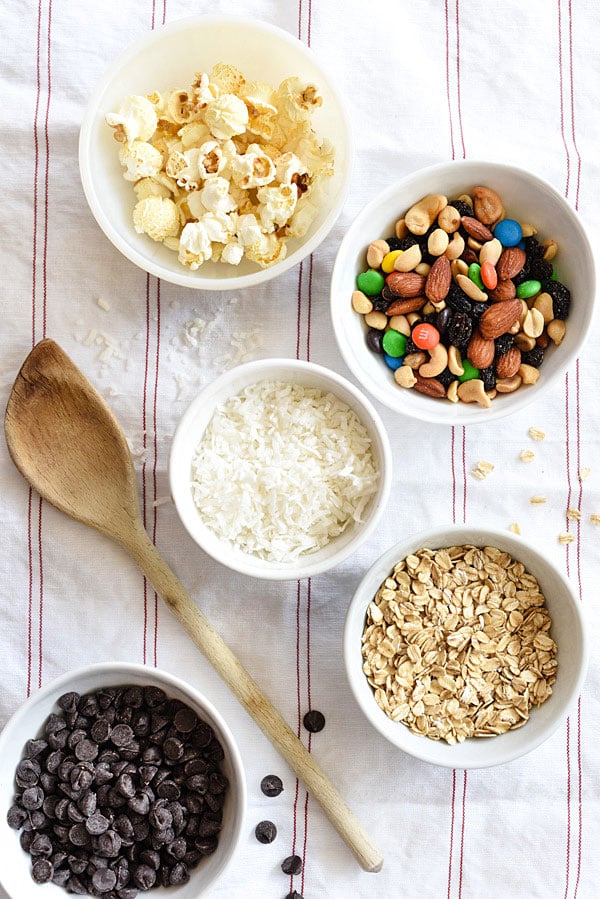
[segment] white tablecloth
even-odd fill
[[[449,159],[484,158],[522,165],[544,176],[578,208],[596,245],[599,231],[600,16],[594,0],[359,2],[248,0],[202,4],[181,0],[108,0],[102,3],[3,0],[2,16],[0,157],[1,403],[29,349],[44,336],[54,337],[104,394],[131,440],[149,533],[207,615],[294,728],[309,705],[324,711],[327,727],[311,738],[311,750],[386,856],[381,874],[363,873],[321,812],[119,548],[31,495],[0,441],[2,556],[0,565],[2,724],[38,686],[76,666],[115,658],[157,665],[200,687],[228,720],[244,756],[249,788],[248,819],[239,854],[210,896],[232,899],[282,899],[293,885],[278,866],[294,850],[305,862],[292,887],[309,899],[382,896],[409,899],[590,899],[598,895],[600,875],[600,684],[598,584],[600,536],[589,515],[600,512],[600,406],[598,399],[600,339],[596,328],[580,359],[550,394],[511,418],[464,431],[413,423],[379,407],[392,441],[396,465],[390,505],[374,536],[354,557],[328,574],[298,583],[274,584],[239,577],[202,554],[183,530],[168,496],[166,466],[174,424],[200,385],[240,359],[236,346],[248,338],[255,358],[280,355],[318,361],[348,376],[329,327],[328,282],[336,249],[353,216],[373,194],[414,169]],[[266,287],[232,294],[199,294],[146,277],[112,247],[93,220],[81,190],[77,165],[78,129],[87,98],[107,64],[144,30],[198,12],[233,12],[270,21],[306,41],[330,64],[351,110],[357,151],[349,198],[335,228],[310,259]],[[379,554],[404,534],[454,520],[508,527],[514,522],[567,572],[588,616],[592,664],[580,702],[553,737],[527,757],[496,769],[464,772],[425,765],[393,748],[368,725],[353,699],[343,671],[341,631],[347,604],[362,574]],[[286,791],[275,800],[262,796],[258,783],[267,772],[281,775]],[[254,840],[254,825],[265,817],[277,823],[278,839],[267,847]],[[209,335],[195,346],[185,337],[189,321],[215,321]],[[470,470],[483,458],[496,466],[486,480],[476,480]],[[533,425],[546,431],[545,441],[534,445],[526,432]],[[518,461],[526,447],[537,453],[530,466]],[[531,493],[546,493],[546,506],[531,506]],[[566,517],[568,507],[582,511],[579,523]],[[570,546],[557,541],[565,530],[575,535]]]

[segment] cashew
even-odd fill
[[[486,391],[486,395],[492,400],[496,398],[497,392],[495,388],[491,389],[493,390]]]
[[[456,232],[460,226],[461,220],[461,216],[454,206],[448,205],[442,210],[438,216],[438,223],[439,227],[449,234]]]
[[[377,311],[372,311],[365,315],[365,322],[370,328],[374,328],[378,330],[384,330],[388,323],[388,318],[383,312]]]
[[[402,239],[408,235],[408,230],[404,219],[401,219],[396,222],[395,227],[395,234],[398,239]]]
[[[427,248],[430,254],[434,256],[440,256],[444,254],[449,244],[449,238],[447,232],[441,228],[436,228],[430,235],[428,239]]]
[[[429,351],[430,360],[419,368],[419,374],[426,378],[435,378],[448,366],[448,353],[444,345],[440,342]]]
[[[367,250],[367,263],[372,268],[379,268],[386,254],[390,252],[389,244],[384,240],[376,240],[371,242]]]
[[[563,320],[555,319],[549,323],[547,327],[547,331],[548,337],[552,340],[555,345],[559,345],[562,341],[566,332],[566,325]]]
[[[447,390],[446,397],[450,402],[456,403],[459,401],[457,392],[460,381],[454,380],[449,386]]]
[[[535,338],[539,337],[544,330],[545,322],[542,312],[537,309],[538,308],[533,308],[528,310],[523,323],[522,328],[526,335]]]
[[[533,338],[528,336],[522,332],[517,334],[515,338],[515,343],[520,350],[524,352],[529,352],[534,348],[536,344],[536,340]]]
[[[523,238],[524,237],[534,236],[537,232],[537,228],[529,223],[522,223],[521,225]]]
[[[426,361],[427,357],[424,352],[418,351],[420,352],[416,352],[408,354],[404,357],[404,365],[409,367],[412,369],[419,369]]]
[[[394,270],[402,272],[407,272],[413,270],[421,261],[421,251],[418,244],[414,244],[406,250],[401,253],[395,260],[394,265]]]
[[[495,266],[499,259],[503,249],[501,242],[496,238],[493,239],[486,242],[482,245],[480,253],[480,265],[487,261],[491,262]]]
[[[468,272],[468,266],[466,262],[462,259],[456,259],[451,261],[451,270],[453,278],[456,280],[458,274],[462,274],[466,276]]]
[[[550,261],[554,259],[558,251],[558,244],[553,240],[546,240],[542,245],[544,249],[543,258],[546,261]]]
[[[405,388],[412,388],[417,383],[417,379],[414,374],[413,370],[409,365],[404,364],[397,369],[394,373],[394,379],[399,385]]]
[[[479,379],[471,379],[471,380],[461,383],[457,389],[458,398],[465,403],[471,403],[475,402],[486,408],[491,407],[491,400],[486,394],[483,382]]]
[[[355,312],[366,315],[372,311],[373,305],[370,299],[361,291],[355,290],[352,295],[352,306]]]
[[[543,316],[545,325],[546,324],[553,320],[553,301],[551,295],[545,292],[543,292],[538,294],[535,298],[533,305],[534,308],[540,311]]]
[[[431,269],[430,265],[424,262],[420,262],[415,268],[415,272],[426,277],[429,273]]]
[[[524,363],[521,363],[518,373],[522,379],[523,385],[535,384],[539,378],[540,374],[539,369]]]
[[[411,327],[405,315],[398,315],[390,317],[389,322],[390,328],[391,328],[409,337],[411,333]]]
[[[462,254],[464,252],[465,246],[464,238],[457,232],[455,232],[445,252],[446,257],[451,261],[459,258]]]
[[[464,374],[464,368],[462,364],[462,360],[460,351],[455,345],[451,345],[448,351],[448,366],[452,374],[459,376]]]
[[[407,212],[405,216],[405,225],[412,234],[420,235],[424,235],[436,219],[439,214],[448,204],[447,197],[437,194],[431,194],[424,197],[412,206]]]
[[[496,390],[500,393],[511,393],[517,390],[522,385],[522,378],[520,374],[516,374],[508,378],[500,379],[496,380]]]
[[[487,292],[481,291],[477,285],[466,275],[458,273],[455,278],[456,281],[459,286],[468,297],[476,302],[486,302],[488,298]]]

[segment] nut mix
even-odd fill
[[[131,899],[140,891],[188,882],[191,869],[216,849],[229,782],[220,767],[225,754],[211,727],[183,702],[168,698],[160,688],[125,685],[85,694],[67,693],[58,699],[59,713],[48,716],[40,737],[29,740],[15,774],[17,793],[7,816],[8,825],[21,831],[20,844],[32,857],[32,879],[38,883],[53,882],[71,893],[112,896]]]
[[[556,279],[552,263],[559,249],[554,239],[539,243],[534,226],[506,218],[501,198],[489,187],[478,186],[454,201],[441,194],[428,195],[412,206],[396,224],[394,236],[372,241],[367,250],[368,269],[359,273],[351,302],[354,310],[363,316],[368,329],[366,339],[369,349],[383,356],[398,385],[431,396],[489,407],[497,394],[512,393],[523,385],[536,384],[548,344],[559,345],[564,338],[571,297],[569,289]]]
[[[399,562],[380,587],[368,609],[362,640],[363,669],[379,706],[394,721],[404,723],[414,733],[453,744],[471,737],[490,737],[524,725],[532,708],[548,700],[557,676],[556,646],[549,634],[552,623],[536,578],[519,562],[497,548],[467,545],[436,549],[421,549]]]

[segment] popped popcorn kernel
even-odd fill
[[[168,237],[174,237],[179,233],[180,225],[179,213],[176,204],[169,198],[157,196],[149,196],[138,201],[133,212],[134,227],[137,233],[146,233],[152,240],[161,241]]]

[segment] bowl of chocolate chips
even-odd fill
[[[11,899],[57,899],[66,893],[128,899],[150,890],[157,896],[168,895],[191,899],[204,894],[221,874],[233,856],[242,831],[246,800],[245,778],[241,758],[229,728],[215,707],[192,687],[166,672],[135,664],[103,663],[69,673],[44,686],[18,709],[0,735],[0,882]]]

